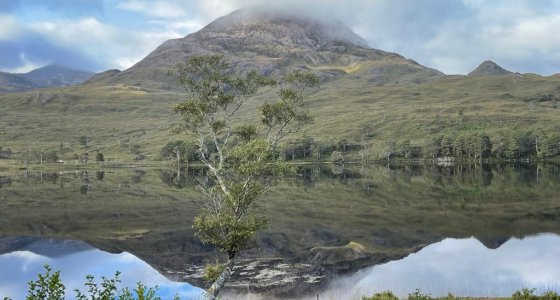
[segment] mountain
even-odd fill
[[[97,82],[102,82],[111,77],[120,73],[121,73],[121,71],[117,69],[111,69],[96,74],[90,77],[88,80],[84,81],[84,84],[93,84]]]
[[[254,9],[237,11],[214,21],[199,31],[182,38],[167,41],[134,66],[124,71],[110,70],[96,75],[81,85],[64,88],[0,95],[0,147],[12,148],[15,157],[33,143],[45,150],[60,150],[60,142],[73,144],[83,135],[94,136],[107,159],[130,161],[138,157],[157,158],[162,146],[179,137],[169,134],[174,121],[169,110],[185,96],[165,73],[193,54],[221,53],[232,63],[235,71],[257,68],[264,73],[279,77],[291,70],[310,70],[320,75],[323,80],[320,87],[311,91],[306,99],[306,107],[314,117],[314,122],[300,134],[292,137],[293,146],[311,137],[315,146],[333,150],[340,145],[348,160],[356,159],[358,153],[369,161],[383,158],[394,145],[413,148],[415,154],[431,160],[438,152],[442,135],[452,138],[487,134],[494,146],[493,156],[504,151],[497,146],[515,138],[525,137],[534,141],[536,133],[546,132],[555,135],[560,129],[560,76],[540,76],[529,74],[518,76],[448,76],[396,54],[369,48],[366,43],[343,24],[285,12],[272,12]],[[263,102],[276,96],[274,90],[265,89],[246,103],[239,119],[258,120],[257,109]],[[8,76],[11,81],[18,80],[22,89],[30,82],[26,78]],[[525,151],[535,151],[535,147],[524,147]],[[362,151],[345,151],[363,147]],[[493,64],[486,62],[484,69]],[[407,151],[396,151],[401,155]]]
[[[0,93],[7,93],[20,92],[44,88],[69,86],[79,84],[87,80],[95,74],[93,72],[81,71],[68,68],[58,65],[47,65],[47,66],[33,70],[27,73],[8,73],[0,72]]]
[[[10,73],[0,72],[0,93],[9,93],[20,92],[30,90],[36,88],[37,86],[35,83],[19,75]]]
[[[482,63],[474,70],[467,75],[473,77],[487,76],[491,76],[504,75],[513,74],[512,72],[505,69],[500,66],[494,62],[489,60],[488,60]]]
[[[369,48],[368,44],[345,25],[332,19],[327,21],[304,15],[285,12],[274,12],[263,9],[249,9],[236,11],[226,16],[217,19],[202,29],[183,38],[168,40],[152,52],[145,58],[130,68],[98,83],[138,85],[167,89],[171,80],[166,74],[179,63],[184,62],[189,56],[202,54],[217,53],[224,55],[237,71],[241,72],[254,68],[267,75],[279,76],[293,70],[312,70],[325,80],[351,74],[366,78],[373,83],[383,84],[397,81],[404,76],[408,77],[404,81],[421,82],[443,76],[441,72],[427,68],[413,61],[396,54]]]
[[[71,69],[60,65],[47,65],[47,66],[33,70],[27,73],[21,74],[22,77],[34,82],[37,86],[44,87],[54,87],[69,86],[79,84],[87,80],[96,73]]]

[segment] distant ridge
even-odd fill
[[[472,77],[491,76],[495,76],[512,74],[512,72],[505,69],[500,66],[494,62],[489,60],[482,62],[475,70],[474,70],[467,75]]]
[[[61,87],[74,85],[82,83],[95,74],[90,72],[71,69],[60,65],[51,64],[31,71],[27,73],[10,73],[0,72],[0,93],[10,93],[21,92],[43,88],[56,87]]]
[[[74,85],[79,84],[89,79],[89,78],[95,74],[92,72],[77,70],[65,67],[65,66],[55,64],[51,64],[31,71],[27,73],[21,74],[21,76],[33,82],[40,87],[57,87]]]
[[[10,73],[0,72],[0,93],[10,93],[26,91],[31,90],[37,87],[35,83],[19,75]]]

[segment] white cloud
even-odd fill
[[[17,37],[21,34],[21,31],[18,25],[16,20],[13,16],[0,14],[0,41],[5,40],[11,40]]]
[[[516,289],[525,286],[537,288],[539,294],[550,289],[556,291],[560,289],[559,282],[560,271],[557,261],[559,253],[560,237],[553,234],[543,234],[522,239],[512,239],[496,249],[488,249],[476,239],[446,239],[428,246],[402,259],[363,269],[350,276],[337,279],[331,283],[331,288],[324,293],[332,295],[340,295],[339,299],[350,299],[353,295],[347,291],[364,295],[387,290],[393,291],[398,296],[403,297],[417,289],[441,298],[449,293],[462,297],[472,295],[487,297],[503,297],[511,295]]]
[[[38,22],[30,24],[30,29],[43,35],[56,43],[69,48],[76,49],[104,65],[109,65],[117,68],[124,69],[128,68],[141,59],[166,40],[183,36],[181,32],[177,30],[167,29],[155,29],[143,31],[136,31],[124,29],[109,24],[103,23],[94,18],[85,18],[76,21],[72,20],[59,20],[51,22]]]
[[[548,52],[560,50],[560,35],[558,34],[560,29],[560,14],[555,15],[520,20],[518,24],[510,29],[503,29],[497,32],[496,40],[496,44],[502,46],[499,48],[512,47],[516,47],[538,52]]]
[[[112,6],[106,5],[106,10],[113,10],[113,16],[119,17],[124,12],[134,12],[138,14],[127,14],[125,18],[134,18],[135,28],[127,29],[110,19],[83,18],[79,19],[48,19],[22,24],[11,16],[0,16],[0,41],[32,32],[38,33],[47,40],[95,60],[98,64],[110,67],[127,68],[142,58],[167,39],[182,37],[201,28],[216,18],[241,8],[259,5],[282,9],[290,8],[328,18],[341,20],[367,40],[372,47],[401,54],[428,66],[437,68],[447,73],[467,73],[484,60],[491,59],[514,71],[550,74],[560,71],[560,35],[556,34],[560,26],[560,0],[535,1],[523,0],[498,1],[488,0],[464,0],[460,1],[434,0],[426,2],[412,2],[405,0],[357,0],[353,1],[331,0],[289,0],[273,2],[260,0],[111,0]]]
[[[557,33],[560,26],[560,12],[556,10],[548,10],[529,5],[528,1],[511,1],[505,5],[483,0],[463,0],[472,10],[472,15],[467,18],[456,20],[444,26],[431,38],[417,48],[425,50],[421,55],[429,58],[427,63],[447,73],[467,73],[484,60],[489,59],[496,61],[512,71],[548,74],[559,72],[554,63],[560,56],[560,37]]]
[[[117,8],[129,11],[138,12],[144,14],[148,16],[162,18],[174,18],[188,16],[189,14],[188,7],[176,1],[166,1],[162,0],[152,1],[144,1],[130,0],[117,4]]]

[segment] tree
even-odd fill
[[[179,164],[191,161],[198,160],[197,148],[196,144],[191,141],[175,140],[177,141],[170,141],[161,149],[159,154],[160,158],[168,160],[175,160]]]
[[[297,131],[313,120],[303,108],[304,91],[309,88],[318,86],[318,79],[310,73],[295,72],[290,74],[279,84],[273,80],[262,76],[256,71],[251,71],[241,75],[235,75],[223,56],[217,55],[193,56],[184,64],[180,65],[171,73],[187,92],[187,99],[174,107],[174,112],[180,116],[178,130],[194,136],[198,142],[198,153],[201,161],[208,169],[208,178],[199,187],[205,195],[204,208],[194,221],[195,234],[203,242],[214,246],[221,252],[227,255],[227,263],[221,265],[214,282],[207,292],[207,296],[211,299],[215,298],[232,272],[236,255],[242,250],[248,247],[258,231],[265,227],[266,219],[256,213],[258,200],[274,182],[275,176],[289,172],[290,168],[278,159],[276,148],[278,142],[289,134]],[[233,122],[247,100],[258,92],[259,88],[279,86],[278,99],[267,102],[257,109],[261,115],[261,124],[250,123],[234,126]],[[209,151],[208,143],[212,145],[213,151]]]
[[[82,145],[82,154],[80,158],[83,164],[85,165],[89,159],[89,139],[87,136],[83,135],[84,136],[80,136],[79,141],[80,145]]]
[[[97,162],[101,162],[105,161],[104,156],[101,152],[97,152],[96,156],[96,160]]]
[[[83,135],[84,136],[80,136],[79,141],[80,145],[82,145],[84,147],[88,147],[89,145],[89,140],[87,136]]]

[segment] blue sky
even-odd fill
[[[44,274],[44,265],[49,265],[53,271],[61,271],[61,278],[66,288],[67,300],[76,294],[73,290],[78,289],[85,293],[87,289],[84,285],[86,275],[94,275],[98,284],[101,277],[112,278],[117,270],[122,273],[119,278],[123,281],[118,285],[119,290],[127,286],[131,291],[136,287],[136,282],[141,282],[150,287],[158,287],[157,295],[164,299],[172,299],[176,293],[184,300],[196,300],[203,299],[201,290],[187,283],[170,281],[149,265],[132,254],[125,252],[118,254],[113,254],[95,249],[90,249],[53,257],[48,257],[28,251],[17,251],[0,255],[0,297],[9,297],[13,299],[24,299],[27,288],[27,282],[38,279],[37,274]]]
[[[366,268],[346,277],[342,277],[332,282],[330,288],[323,293],[332,295],[338,299],[348,298],[349,291],[358,295],[368,295],[388,290],[403,298],[416,289],[436,297],[444,297],[450,293],[459,297],[476,295],[480,297],[509,297],[521,287],[536,288],[535,294],[542,294],[547,291],[560,292],[560,236],[553,234],[542,234],[521,239],[512,238],[497,249],[489,249],[475,238],[463,239],[447,239],[430,245],[402,259]]]
[[[560,0],[351,0],[286,0],[275,1],[276,5],[288,6],[341,20],[367,40],[371,47],[398,53],[449,74],[466,74],[484,60],[490,59],[513,71],[538,73],[545,75],[560,73]],[[125,69],[137,62],[167,39],[182,37],[201,28],[214,19],[240,8],[256,5],[270,5],[271,1],[258,0],[32,0],[0,0],[0,71],[23,72],[51,63],[57,63],[80,69],[99,71],[115,68]]]

